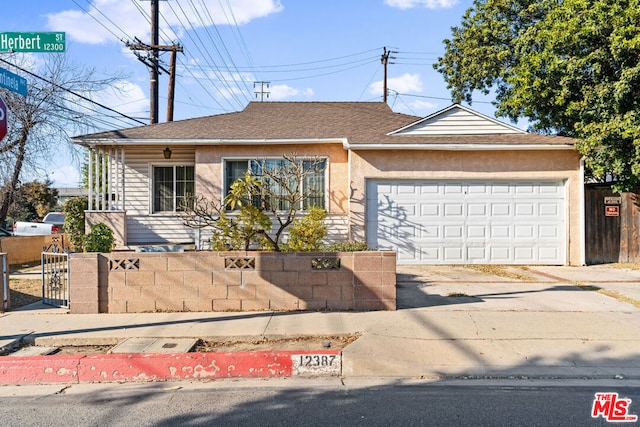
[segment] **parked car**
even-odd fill
[[[41,235],[46,235],[58,233],[59,229],[58,225],[47,223],[24,222],[14,222],[13,231],[13,235],[16,236]]]
[[[43,223],[53,224],[57,226],[61,232],[63,229],[65,217],[65,213],[63,212],[48,212],[43,219]]]

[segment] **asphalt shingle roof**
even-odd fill
[[[386,103],[378,102],[251,102],[242,111],[92,134],[75,137],[73,142],[84,143],[97,143],[101,140],[119,140],[124,143],[130,139],[132,143],[144,140],[170,140],[174,143],[180,140],[266,140],[346,138],[351,145],[364,144],[503,144],[539,144],[562,145],[573,144],[573,140],[568,138],[531,134],[470,135],[448,136],[426,136],[386,135],[389,133],[418,121],[421,117],[392,112]]]

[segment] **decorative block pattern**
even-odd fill
[[[137,258],[127,258],[125,259],[115,259],[109,260],[109,271],[126,270],[140,270],[140,260]]]
[[[312,269],[317,270],[339,270],[341,267],[341,263],[339,258],[316,257],[311,259],[311,265]]]
[[[255,257],[225,257],[225,268],[228,269],[254,270],[255,270]]]

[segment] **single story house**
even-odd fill
[[[73,137],[73,141],[90,149],[90,222],[102,221],[113,227],[120,246],[132,248],[138,245],[196,243],[201,239],[196,230],[185,227],[175,210],[181,198],[193,193],[221,201],[233,180],[246,171],[251,160],[277,158],[295,152],[299,157],[320,156],[326,160],[326,170],[314,180],[324,189],[324,206],[329,214],[330,239],[364,241],[372,248],[397,251],[398,264],[457,264],[466,263],[583,265],[584,261],[583,162],[571,138],[532,134],[456,104],[424,118],[394,112],[383,102],[250,102],[243,111]]]

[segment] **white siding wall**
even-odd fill
[[[399,133],[399,135],[467,135],[490,134],[520,133],[519,131],[508,126],[462,109],[454,108],[439,115],[431,119],[423,121]]]
[[[165,160],[162,153],[163,147],[135,147],[126,149],[125,187],[125,207],[127,215],[127,238],[130,245],[153,243],[181,243],[194,242],[194,230],[185,227],[177,214],[152,214],[150,206],[151,183],[151,165],[193,165],[195,161],[195,151],[193,147],[187,148],[176,148],[170,146],[172,153],[171,160]]]

